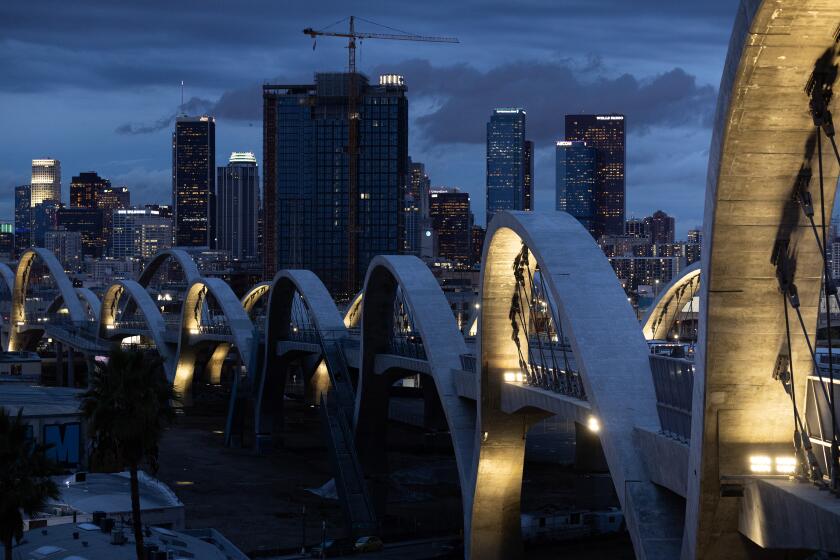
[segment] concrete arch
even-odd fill
[[[120,280],[108,287],[103,297],[98,324],[98,336],[105,341],[114,338],[110,333],[116,323],[120,300],[124,296],[129,297],[141,314],[149,332],[149,336],[154,342],[164,362],[164,368],[170,379],[174,377],[175,355],[172,349],[165,339],[166,324],[158,308],[148,293],[138,282],[131,280]]]
[[[0,348],[7,350],[10,332],[13,327],[11,320],[11,302],[13,298],[15,278],[15,273],[10,266],[4,263],[0,263],[0,281],[4,284],[8,293],[9,317],[7,321],[4,317],[0,326]],[[5,307],[2,311],[6,311]]]
[[[356,396],[355,439],[365,477],[375,481],[383,479],[387,471],[383,444],[388,414],[388,391],[395,378],[375,373],[376,355],[389,353],[388,344],[393,328],[393,305],[399,287],[417,333],[423,341],[429,373],[438,394],[449,430],[455,455],[461,490],[465,535],[469,534],[473,496],[473,461],[476,424],[474,407],[458,396],[454,372],[461,369],[461,356],[467,354],[468,350],[448,303],[437,281],[425,263],[413,255],[377,256],[370,262],[365,282],[362,317],[362,332],[359,381]]]
[[[176,391],[183,395],[184,404],[191,404],[190,391],[194,373],[197,355],[197,346],[201,343],[202,309],[207,296],[211,296],[220,309],[230,329],[231,338],[249,375],[253,374],[254,360],[254,350],[253,345],[255,333],[250,318],[228,284],[218,278],[199,278],[188,287],[183,304],[178,347],[177,364],[172,381]],[[191,336],[198,337],[198,340],[190,340]],[[219,343],[208,340],[208,343]]]
[[[267,281],[258,283],[245,293],[240,301],[241,305],[249,315],[259,301],[270,293],[272,282]]]
[[[169,260],[175,260],[184,272],[186,283],[190,285],[199,280],[201,275],[193,259],[188,252],[183,249],[175,248],[170,248],[158,252],[146,266],[138,279],[138,283],[146,289],[158,270]]]
[[[293,299],[296,293],[302,297],[310,314],[311,319],[322,341],[338,340],[347,336],[348,332],[344,321],[327,289],[315,273],[308,270],[281,270],[275,276],[271,284],[268,306],[265,319],[265,353],[262,373],[258,379],[255,412],[255,429],[258,440],[268,441],[273,430],[273,425],[281,423],[283,402],[286,380],[286,357],[277,355],[278,343],[289,338]]]
[[[720,87],[708,167],[703,238],[703,280],[700,290],[699,339],[694,387],[683,559],[747,558],[759,553],[739,532],[739,499],[721,496],[721,477],[749,474],[749,455],[793,455],[792,403],[782,384],[771,375],[779,355],[787,355],[783,301],[777,277],[788,277],[797,287],[803,319],[811,337],[815,336],[823,264],[807,220],[797,200],[799,191],[808,191],[816,208],[814,219],[821,228],[821,213],[831,216],[839,167],[823,135],[825,199],[821,201],[818,177],[818,137],[809,108],[809,91],[815,84],[819,93],[834,91],[827,108],[836,115],[840,110],[836,80],[840,61],[837,26],[840,15],[837,3],[820,0],[742,0],[732,33]],[[795,373],[795,392],[801,408],[807,373],[812,366],[804,337],[797,328],[792,337],[790,364]],[[747,537],[763,546],[772,546],[772,537],[754,529]]]
[[[642,322],[642,330],[646,340],[665,339],[678,316],[684,304],[688,302],[692,294],[697,291],[701,278],[700,262],[696,262],[682,271],[682,273],[668,284],[651,307]],[[684,291],[690,291],[687,296]]]
[[[355,328],[361,326],[361,316],[362,304],[364,296],[364,288],[356,294],[350,302],[344,316],[344,323],[347,328]]]
[[[570,342],[590,405],[601,424],[601,442],[638,558],[674,558],[680,553],[681,511],[674,511],[658,488],[649,479],[633,434],[636,427],[657,432],[660,428],[647,348],[634,314],[610,264],[585,228],[567,213],[500,212],[493,218],[486,237],[481,276],[481,313],[479,327],[479,353],[482,377],[478,390],[478,429],[476,433],[476,485],[472,516],[471,550],[475,558],[515,558],[521,556],[520,501],[526,422],[520,414],[505,414],[501,408],[505,372],[519,371],[519,355],[509,316],[511,299],[517,288],[511,265],[525,244],[531,253],[530,266],[539,265],[559,322]]]
[[[217,385],[221,383],[222,373],[222,368],[231,348],[230,343],[220,343],[213,352],[208,365],[210,382]],[[271,282],[266,281],[258,283],[244,294],[240,301],[242,306],[253,322],[252,311],[258,302],[270,293]]]
[[[26,251],[22,256],[18,264],[15,275],[14,288],[12,292],[11,328],[8,347],[9,351],[23,350],[26,345],[31,343],[32,337],[25,337],[18,330],[17,326],[26,324],[25,298],[29,284],[31,268],[37,259],[46,266],[63,298],[72,322],[80,324],[86,320],[86,314],[72,283],[64,271],[63,267],[52,252],[42,248],[33,248]]]
[[[76,293],[79,298],[85,305],[87,309],[86,313],[89,319],[97,322],[101,312],[101,303],[95,293],[88,288],[76,288]],[[47,309],[47,313],[54,313],[63,307],[64,301],[63,295],[59,294]]]

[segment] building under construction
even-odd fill
[[[301,268],[313,270],[336,297],[349,298],[361,287],[369,262],[375,255],[400,253],[404,245],[403,202],[409,170],[408,147],[408,101],[402,76],[380,75],[378,84],[373,84],[362,74],[318,73],[311,85],[265,85],[263,90],[264,106],[264,166],[266,275],[280,269]],[[357,129],[357,165],[350,166],[348,102],[351,87],[358,88],[354,122]],[[351,168],[354,172],[356,200],[351,202]],[[351,228],[356,239],[351,243]]]

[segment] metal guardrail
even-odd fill
[[[689,442],[691,434],[691,418],[694,372],[694,363],[688,360],[651,354],[650,363],[657,402],[657,408],[663,432],[684,442]]]
[[[410,337],[393,337],[388,340],[388,353],[404,357],[422,360],[428,360],[423,343],[419,337],[412,336]]]

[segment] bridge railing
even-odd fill
[[[663,432],[684,442],[689,441],[691,434],[691,414],[694,376],[694,363],[690,360],[650,354],[650,362],[657,402],[658,414]]]
[[[427,356],[422,341],[419,337],[413,335],[407,336],[400,336],[394,335],[389,339],[388,346],[388,352],[395,355],[422,360],[426,360]]]

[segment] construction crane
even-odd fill
[[[458,38],[450,37],[422,36],[387,27],[365,19],[349,16],[349,31],[339,32],[306,28],[302,32],[316,40],[320,37],[348,38],[348,143],[347,150],[349,162],[348,246],[348,283],[347,296],[352,297],[358,288],[358,201],[359,197],[358,186],[358,128],[359,114],[357,110],[359,94],[356,78],[356,40],[377,39],[407,41],[445,43],[459,43]],[[391,30],[398,33],[373,33],[356,31],[355,24],[356,19]]]

